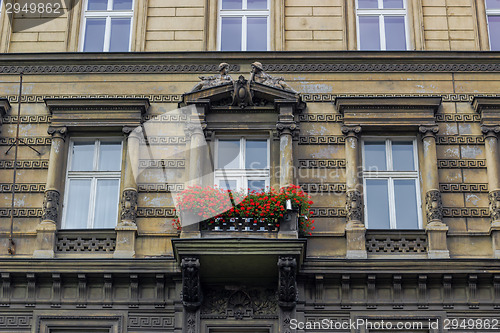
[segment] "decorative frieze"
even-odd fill
[[[32,146],[39,146],[50,145],[51,143],[52,138],[50,137],[37,137],[31,136],[33,137],[21,137],[19,138],[21,143],[24,144]],[[0,138],[0,146],[9,146],[15,143],[15,138],[11,138],[11,137],[7,138],[3,137],[5,138]]]
[[[141,138],[140,140],[140,144],[145,145],[182,145],[186,143],[186,137],[182,136],[149,136],[146,138]]]
[[[483,136],[467,135],[453,136],[453,135],[448,136],[444,135],[440,135],[436,136],[436,144],[449,145],[474,144],[484,144],[484,138]]]
[[[38,218],[42,217],[43,208],[14,208],[13,211],[13,216],[19,218]],[[0,218],[3,218],[10,217],[11,208],[0,208]]]
[[[480,115],[476,114],[452,114],[445,113],[441,114],[436,114],[436,122],[448,122],[446,123],[453,122],[480,122]]]
[[[139,168],[143,169],[144,168],[185,168],[185,160],[183,159],[154,159],[150,160],[139,160]]]
[[[343,136],[333,136],[335,135],[329,136],[325,135],[323,136],[300,136],[299,139],[299,144],[302,145],[323,145],[344,144],[345,142],[345,137]]]
[[[19,330],[29,330],[32,324],[33,315],[29,313],[10,313],[6,314],[0,314],[0,329]]]
[[[346,185],[342,183],[327,183],[317,184],[309,183],[307,184],[303,183],[299,185],[303,191],[309,193],[342,193],[346,191]]]
[[[184,122],[188,119],[186,115],[180,114],[150,114],[142,117],[143,122],[156,123],[171,123]],[[152,102],[151,97],[150,100]]]
[[[344,159],[300,159],[298,160],[299,164],[299,168],[303,169],[304,168],[320,169],[323,168],[330,169],[345,168],[346,166],[346,160]]]
[[[299,115],[299,121],[302,122],[332,122],[336,123],[338,122],[342,122],[343,116],[340,114],[329,114],[319,113],[315,114],[313,113],[309,113],[307,114],[303,114]]]
[[[486,160],[482,159],[469,159],[471,160],[465,159],[442,159],[438,160],[438,168],[443,168],[441,169],[448,168],[486,168]]]
[[[463,208],[449,207],[445,207],[442,209],[443,215],[443,217],[479,217],[477,218],[484,217],[490,217],[490,215],[489,208]]]
[[[136,313],[131,313],[128,317],[128,326],[129,330],[138,329],[157,330],[165,333],[165,329],[174,329],[175,320],[173,315],[165,315],[146,313],[134,314]]]
[[[50,123],[51,119],[51,115],[22,115],[20,118],[20,123],[23,124],[46,123]],[[17,114],[16,116],[7,116],[3,118],[3,123],[6,124],[16,124],[18,119],[18,118]]]
[[[290,310],[294,308],[298,299],[298,293],[296,277],[297,263],[295,258],[289,257],[279,257],[278,262],[279,273],[278,294],[278,303],[281,308],[288,310]]]
[[[445,193],[460,193],[464,192],[475,193],[488,193],[488,185],[487,183],[481,184],[477,184],[455,183],[444,183],[446,184],[441,183],[440,186],[440,192]]]
[[[145,218],[152,217],[150,218],[159,217],[173,217],[177,214],[174,207],[139,207],[137,210],[137,217]],[[0,212],[1,214],[1,209]]]
[[[337,207],[313,207],[309,209],[312,213],[311,215],[314,217],[346,217],[347,215],[345,208]]]
[[[168,193],[173,192],[179,192],[183,191],[185,187],[183,183],[174,184],[168,183],[158,183],[156,184],[139,184],[138,187],[138,191],[141,192],[149,192],[147,193],[156,192],[164,192]]]
[[[16,164],[16,169],[48,169],[48,160],[18,160]],[[10,160],[0,160],[0,169],[13,169],[14,167],[14,161]]]
[[[45,183],[16,183],[14,187],[16,193],[43,193],[45,190]],[[12,184],[0,184],[0,192],[5,192],[3,193],[11,192],[12,190]]]

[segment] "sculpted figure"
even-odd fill
[[[202,81],[197,84],[191,91],[192,92],[220,85],[233,81],[230,75],[228,75],[229,69],[229,64],[224,62],[219,65],[219,75],[215,76],[207,76],[209,77],[201,76],[199,77]]]
[[[284,78],[280,77],[273,77],[263,71],[263,65],[259,62],[255,62],[251,64],[252,71],[251,69],[251,77],[250,81],[254,81],[260,83],[273,87],[293,92],[297,92],[291,88],[284,80]]]

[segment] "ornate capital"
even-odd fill
[[[440,191],[436,190],[431,190],[426,193],[426,209],[427,223],[436,222],[441,222],[443,215],[443,211],[441,195]]]
[[[187,141],[188,140],[190,140],[193,135],[198,134],[206,136],[205,135],[205,131],[207,127],[207,123],[205,122],[198,123],[194,122],[187,122],[184,129]]]
[[[135,127],[125,126],[122,127],[122,132],[126,135],[128,135],[134,131],[135,129]]]
[[[196,311],[201,305],[203,300],[200,279],[199,273],[200,265],[199,259],[195,258],[184,258],[181,263],[182,275],[182,296],[181,296],[184,307],[189,311]]]
[[[357,138],[362,131],[362,130],[361,126],[342,126],[341,130],[344,135],[348,137],[353,137]]]
[[[420,126],[419,128],[419,132],[423,134],[423,138],[430,137],[435,137],[435,135],[439,132],[439,128],[436,124],[436,126]]]
[[[362,223],[363,219],[363,198],[359,190],[351,190],[346,193],[346,202],[347,222]]]
[[[291,135],[294,137],[298,136],[300,129],[299,125],[294,122],[279,122],[276,124],[276,128],[278,132],[279,136],[286,135],[286,134]]]
[[[136,222],[137,212],[138,195],[137,190],[133,189],[126,189],[122,192],[121,205],[121,225],[135,225]]]
[[[52,135],[53,138],[59,138],[64,139],[67,133],[67,127],[62,126],[58,127],[54,126],[49,126],[48,131],[47,129],[48,134]]]
[[[494,191],[490,192],[488,196],[489,200],[489,208],[491,216],[491,222],[499,222],[500,220],[500,190],[496,190],[498,191]]]
[[[500,126],[488,126],[482,125],[481,128],[481,130],[485,137],[497,137],[498,133],[500,133]]]
[[[296,276],[296,272],[297,266],[296,259],[291,257],[279,257],[278,263],[279,271],[278,301],[279,306],[285,309],[292,309],[295,307],[298,297],[297,285]]]
[[[59,199],[60,195],[57,190],[46,190],[44,196],[43,206],[42,221],[51,221],[56,224],[58,217]]]

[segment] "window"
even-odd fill
[[[390,138],[386,139],[374,138],[363,141],[363,178],[365,206],[365,216],[367,228],[374,229],[417,229],[422,227],[421,219],[419,179],[416,139],[412,138]]]
[[[219,5],[218,40],[219,50],[224,51],[264,51],[269,49],[269,19],[270,15],[269,6],[269,0],[220,0]]]
[[[130,50],[133,12],[133,0],[86,0],[84,4],[85,5],[81,46],[81,50],[85,52],[121,52]]]
[[[359,50],[406,50],[409,44],[408,39],[406,0],[357,0],[357,41]]]
[[[225,138],[216,140],[216,159],[215,184],[222,188],[233,190],[241,189],[245,191],[257,191],[266,189],[269,185],[270,172],[269,171],[269,141],[265,139],[241,138],[237,139],[233,138]]]
[[[490,50],[495,51],[500,51],[500,0],[486,0],[486,8],[487,20],[488,24],[489,36]]]
[[[119,194],[122,158],[122,144],[120,140],[104,139],[90,140],[86,139],[76,140],[71,140],[69,153],[63,216],[63,228],[68,229],[103,228],[115,228],[118,218]]]

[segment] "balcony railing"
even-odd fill
[[[256,218],[252,218],[234,217],[235,218],[226,219],[225,222],[222,218],[218,218],[210,221],[205,221],[201,223],[201,231],[220,232],[278,232],[280,224],[270,223],[263,219]]]
[[[366,247],[368,254],[378,255],[395,254],[406,254],[414,255],[417,254],[426,254],[428,245],[427,240],[427,236],[424,230],[410,230],[406,231],[386,230],[368,230],[366,233]]]
[[[82,230],[62,230],[57,232],[56,247],[56,251],[60,253],[77,253],[81,252],[104,253],[113,253],[116,246],[116,234],[115,230],[91,230],[86,229]]]

